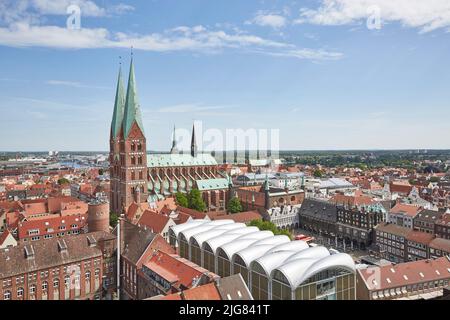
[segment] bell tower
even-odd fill
[[[138,97],[135,77],[133,57],[131,61],[128,82],[126,93],[122,98],[123,104],[122,113],[120,118],[120,107],[117,112],[119,116],[115,117],[116,113],[116,106],[114,111],[112,128],[117,132],[117,138],[111,142],[111,151],[110,155],[111,167],[111,190],[112,206],[113,212],[124,213],[133,202],[147,202],[148,192],[147,186],[148,178],[146,140]],[[117,93],[116,95],[116,104],[117,102]],[[113,188],[113,179],[115,185]]]

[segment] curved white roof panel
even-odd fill
[[[256,246],[256,243],[250,247],[244,249],[237,252],[233,255],[232,261],[234,262],[237,256],[238,256],[243,260],[246,265],[247,269],[249,267],[251,262],[263,256],[271,249],[276,245],[271,244],[257,245]]]
[[[238,238],[233,241],[225,244],[219,247],[217,250],[216,255],[219,250],[222,250],[227,256],[229,261],[231,261],[233,254],[241,250],[250,246],[256,242],[257,242],[257,239],[250,239],[250,238],[242,240],[241,238]]]
[[[267,276],[270,277],[272,271],[282,265],[290,256],[294,255],[298,251],[281,251],[277,252],[269,253],[253,261],[250,266],[253,270],[253,266],[256,262],[257,263],[264,269]]]
[[[253,233],[259,229],[255,227],[244,227],[246,228],[235,229],[237,230],[232,230],[226,233],[207,240],[208,241],[204,241],[202,245],[202,249],[204,249],[205,245],[208,244],[208,245],[212,250],[215,255],[216,252],[218,247],[227,243],[231,242],[236,239],[243,236],[244,235],[248,235],[249,232],[253,232]]]
[[[276,235],[271,237],[270,237],[260,240],[252,245],[255,246],[260,245],[264,245],[268,244],[273,246],[272,247],[286,243],[290,242],[291,241],[289,237],[285,235]]]
[[[193,245],[194,241],[201,247],[202,244],[205,240],[218,236],[227,232],[226,230],[222,230],[218,227],[214,227],[214,228],[201,232],[191,235],[189,239],[189,245]],[[187,232],[188,232],[193,229],[189,229],[191,230],[187,230]]]
[[[279,245],[270,250],[269,253],[277,252],[282,251],[298,251],[303,250],[309,248],[309,246],[305,241],[297,240],[298,241],[293,241]]]
[[[190,228],[193,228],[200,225],[210,222],[209,220],[199,219],[195,220],[189,221],[188,222],[174,226],[170,228],[178,239],[178,236],[179,232],[186,230]]]
[[[350,255],[343,253],[339,253],[334,255],[331,255],[318,261],[311,266],[303,275],[300,279],[298,279],[297,286],[305,281],[309,278],[318,273],[330,268],[341,268],[346,270],[352,273],[356,273],[356,267],[354,262]]]
[[[191,237],[196,234],[211,230],[212,229],[217,228],[223,225],[234,224],[234,220],[216,220],[218,221],[207,222],[209,223],[202,224],[193,228],[191,228],[181,231],[178,235],[178,239],[179,241],[182,234],[189,243]]]
[[[266,231],[259,231],[259,228],[258,231],[250,233],[239,238],[239,240],[253,239],[258,240],[269,238],[274,236],[274,234],[270,231],[264,230]]]
[[[330,256],[330,252],[326,248],[322,246],[317,246],[319,247],[312,247],[301,251],[292,256],[284,262],[287,263],[295,260],[302,259],[321,259]]]
[[[282,273],[288,280],[292,289],[295,289],[308,279],[318,273],[331,268],[342,268],[352,273],[356,272],[355,264],[352,258],[348,254],[338,253],[340,254],[330,255],[324,258],[316,259],[312,258],[306,259],[293,260],[288,263],[284,264],[276,269]]]

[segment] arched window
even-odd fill
[[[139,156],[138,159],[138,164],[141,165],[142,165],[143,161],[142,163],[142,156]]]
[[[5,291],[4,294],[4,300],[11,300],[11,291],[7,290],[9,291]]]
[[[142,151],[142,145],[140,141],[138,144],[138,151]]]
[[[143,180],[143,172],[141,171],[139,171],[139,179],[142,180]]]
[[[30,295],[34,295],[36,292],[36,286],[37,285],[34,284],[30,285],[29,289]]]
[[[42,289],[43,291],[47,291],[48,287],[48,282],[46,281],[45,280],[42,284]]]
[[[17,298],[21,299],[22,297],[23,299],[23,289],[21,286],[18,290],[17,288]]]
[[[136,149],[135,144],[136,143],[132,143],[131,146],[131,151],[135,151],[135,147]]]
[[[131,180],[135,180],[136,176],[135,178],[135,173],[133,170],[131,173]]]
[[[65,288],[68,289],[70,288],[70,276],[68,275],[66,275],[64,279]]]
[[[59,290],[59,279],[54,279],[53,282],[53,286],[54,290]]]
[[[132,156],[131,159],[131,164],[134,165],[136,164],[136,160],[134,156]]]

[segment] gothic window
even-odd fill
[[[131,180],[135,180],[135,173],[133,170],[131,173]]]
[[[139,142],[137,147],[138,149],[138,151],[142,151],[142,146],[141,142]]]
[[[141,165],[142,165],[142,156],[139,156],[138,159],[138,164]]]
[[[143,173],[141,170],[139,173],[139,179],[142,180],[143,180]]]
[[[132,143],[131,146],[131,151],[135,151],[136,149],[136,147],[134,143]]]
[[[134,165],[136,164],[136,160],[134,156],[132,156],[131,159],[131,164]]]
[[[135,192],[135,187],[131,187],[131,193],[134,194]]]

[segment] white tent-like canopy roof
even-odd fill
[[[287,259],[285,262],[286,263],[296,260],[301,259],[308,259],[310,258],[315,259],[319,259],[324,258],[330,256],[330,252],[324,247],[318,246],[320,247],[313,247],[303,250]]]
[[[279,271],[285,276],[293,290],[300,286],[305,281],[316,274],[325,270],[333,268],[341,268],[353,273],[356,272],[355,264],[352,258],[346,254],[340,253],[338,254],[332,255],[322,258],[309,258],[293,260],[278,267],[274,271]]]
[[[236,239],[219,247],[218,250],[221,250],[225,253],[230,261],[231,261],[233,254],[239,251],[252,245],[262,239],[266,239],[270,237],[273,237],[273,233],[269,231],[259,231]]]
[[[298,252],[299,251],[281,251],[277,252],[269,253],[255,260],[250,264],[250,268],[253,269],[255,263],[259,264],[262,268],[263,268],[265,272],[267,277],[270,277],[272,270],[281,266],[284,262],[286,260],[291,256]]]
[[[193,244],[195,239],[195,241],[199,247],[201,247],[204,241],[208,240],[217,236],[233,232],[234,231],[243,228],[245,228],[245,224],[241,223],[236,223],[234,224],[229,224],[225,225],[203,232],[193,235],[190,239],[190,244]]]
[[[224,235],[220,235],[203,242],[202,249],[207,245],[211,248],[214,254],[216,253],[218,247],[222,245],[232,241],[240,237],[245,236],[251,233],[259,232],[259,229],[256,227],[246,227],[239,229],[233,230]]]
[[[292,241],[287,243],[281,244],[275,247],[269,251],[269,253],[283,251],[301,251],[301,250],[309,248],[309,245],[304,241],[298,240],[296,241]]]
[[[222,225],[233,224],[234,224],[234,220],[216,220],[218,221],[214,221],[206,223],[196,227],[187,229],[182,231],[178,234],[178,240],[180,240],[182,235],[189,243],[191,237],[194,235],[217,228]]]
[[[199,226],[206,223],[210,222],[209,220],[199,219],[195,220],[192,220],[185,223],[174,226],[170,228],[175,236],[176,237],[178,238],[178,234],[183,231],[194,227]]]
[[[237,257],[240,257],[244,262],[247,268],[249,267],[251,262],[263,256],[271,249],[276,245],[270,244],[256,245],[256,243],[250,247],[244,249],[237,252],[233,255],[232,262],[234,263]]]

